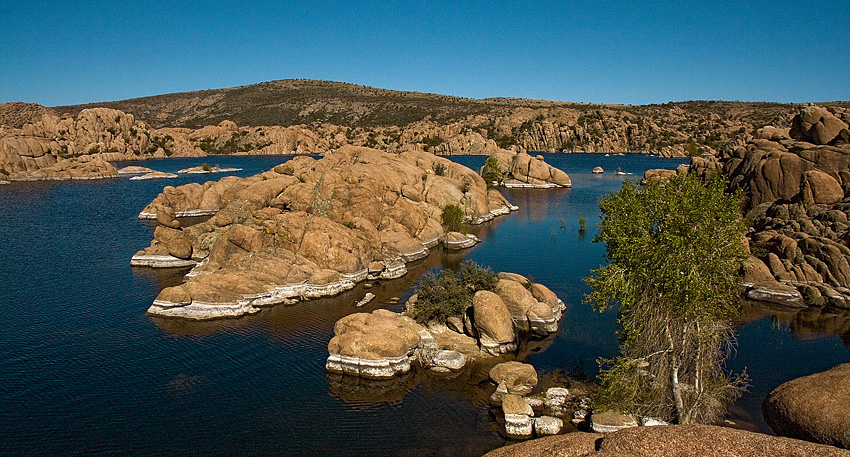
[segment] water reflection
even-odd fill
[[[771,317],[775,325],[787,324],[795,337],[799,339],[813,339],[822,337],[826,335],[840,335],[848,348],[846,341],[850,339],[850,310],[828,307],[807,307],[803,308],[783,306],[770,303],[750,301],[745,301],[742,306],[742,318],[744,322],[754,322],[766,316]]]

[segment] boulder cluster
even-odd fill
[[[74,115],[67,114],[60,116],[47,109],[34,114],[32,121],[17,128],[0,125],[0,171],[6,180],[15,181],[115,178],[118,174],[109,162],[170,157],[198,157],[210,154],[314,154],[328,152],[328,143],[311,131],[300,126],[284,127],[277,126],[240,128],[230,120],[193,130],[185,128],[152,128],[148,123],[138,120],[131,114],[108,108],[87,108]]]
[[[565,172],[546,163],[542,155],[531,156],[525,153],[518,153],[506,150],[500,150],[493,153],[488,157],[494,159],[499,173],[503,177],[499,184],[508,188],[523,187],[540,188],[563,187],[571,187],[571,180]],[[482,168],[480,173],[484,174],[486,168]]]
[[[744,191],[742,205],[751,228],[747,234],[747,242],[751,255],[747,261],[745,276],[749,298],[796,306],[828,304],[841,307],[850,307],[850,242],[850,199],[846,196],[850,185],[850,146],[848,139],[847,112],[841,112],[842,119],[822,107],[806,106],[792,120],[790,128],[765,127],[759,130],[757,138],[747,137],[731,143],[721,151],[719,159],[711,157],[694,157],[688,172],[703,176],[719,171],[729,177],[731,189]],[[654,179],[665,174],[657,171],[649,171],[644,179]]]
[[[158,221],[151,246],[133,256],[131,264],[157,267],[194,266],[183,285],[163,289],[148,312],[153,315],[201,319],[238,316],[258,311],[256,307],[336,294],[367,278],[396,278],[406,273],[405,263],[421,258],[447,237],[440,220],[443,209],[452,204],[459,207],[468,223],[479,224],[515,209],[496,190],[488,189],[482,178],[465,167],[427,153],[390,154],[366,148],[345,147],[319,160],[303,156],[286,162],[269,171],[247,178],[225,177],[218,181],[167,188],[138,215]],[[208,221],[183,228],[179,216],[213,215]]]
[[[498,364],[489,370],[490,381],[497,386],[490,398],[491,405],[496,409],[495,414],[499,422],[504,421],[505,433],[509,439],[520,440],[557,434],[561,432],[566,421],[570,421],[575,411],[588,407],[590,399],[581,388],[572,392],[567,387],[554,387],[534,392],[538,384],[538,376],[533,366],[519,362],[511,361]]]
[[[384,379],[409,372],[415,360],[421,367],[443,372],[460,370],[470,361],[480,357],[499,355],[516,351],[520,336],[531,333],[542,337],[556,332],[565,305],[551,290],[540,284],[530,284],[530,290],[514,279],[525,279],[521,276],[510,273],[498,273],[500,278],[495,292],[483,290],[475,293],[472,303],[462,316],[450,316],[445,324],[433,321],[423,325],[414,320],[416,301],[415,294],[407,303],[407,312],[400,314],[385,310],[352,314],[341,319],[335,324],[333,337],[328,346],[329,355],[326,366],[329,372],[374,379]],[[537,382],[535,372],[533,385]]]

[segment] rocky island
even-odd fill
[[[133,256],[130,264],[157,267],[193,266],[182,285],[164,289],[147,312],[152,315],[198,319],[232,317],[258,312],[258,307],[339,293],[368,277],[394,278],[406,273],[405,263],[427,256],[430,249],[448,239],[440,220],[445,207],[456,206],[469,224],[480,224],[515,209],[495,190],[488,188],[482,177],[465,167],[424,152],[395,154],[348,146],[319,160],[301,156],[264,173],[247,178],[226,177],[219,181],[166,188],[138,217],[158,220],[151,246]],[[205,222],[183,228],[177,217],[191,215],[215,215]]]

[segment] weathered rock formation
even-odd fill
[[[427,332],[424,328],[408,317],[378,308],[370,314],[362,313],[355,313],[342,318],[334,326],[334,336],[328,344],[329,356],[325,367],[329,372],[349,375],[372,379],[384,379],[409,372],[414,358],[414,352],[422,340],[419,332]]]
[[[545,188],[556,187],[571,187],[571,181],[568,175],[561,170],[545,163],[542,155],[533,156],[523,153],[518,153],[506,150],[500,150],[490,154],[489,158],[495,158],[498,170],[502,177],[501,185],[508,188],[519,187]],[[480,171],[483,175],[484,168]]]
[[[743,190],[743,206],[752,227],[747,236],[752,256],[749,260],[747,272],[750,298],[799,305],[803,302],[816,305],[828,304],[844,307],[850,306],[850,226],[848,220],[850,201],[844,194],[850,187],[850,144],[846,143],[840,133],[846,132],[847,124],[823,108],[812,106],[802,109],[792,120],[791,139],[775,129],[761,129],[759,137],[723,148],[719,161],[709,157],[694,157],[689,172],[704,176],[716,170],[729,176],[731,188]]]
[[[827,371],[791,380],[777,387],[764,401],[762,407],[765,420],[778,435],[811,441],[850,449],[850,410],[846,407],[850,402],[850,364],[841,364]]]
[[[179,174],[206,174],[228,172],[241,171],[241,168],[221,168],[218,166],[201,165],[199,166],[182,169],[177,172]]]
[[[469,223],[477,224],[510,212],[512,208],[496,190],[489,190],[479,175],[460,165],[426,153],[389,154],[366,148],[347,147],[318,160],[302,156],[251,178],[226,177],[217,182],[168,187],[140,214],[140,218],[156,218],[159,223],[150,247],[134,255],[131,264],[161,266],[198,262],[182,285],[163,289],[148,312],[154,315],[202,319],[237,316],[257,311],[259,306],[293,302],[307,298],[338,294],[370,275],[393,278],[405,274],[404,264],[423,257],[446,236],[440,223],[442,208],[450,204],[460,206]],[[206,222],[181,228],[175,217],[216,214]],[[445,168],[441,176],[434,172],[434,162]]]
[[[515,325],[519,330],[537,332],[548,334],[556,331],[565,306],[548,288],[539,284],[532,284],[524,277],[516,274],[506,273],[498,273],[499,281],[495,291],[504,303],[511,315]]]
[[[279,126],[240,128],[229,121],[195,130],[180,128],[153,129],[146,123],[138,120],[131,114],[108,108],[89,108],[81,111],[75,116],[68,115],[58,116],[48,109],[36,116],[30,109],[26,117],[32,121],[17,128],[6,126],[0,128],[0,169],[5,170],[10,180],[17,181],[52,179],[69,179],[81,177],[114,177],[113,173],[104,173],[101,166],[97,169],[76,165],[80,163],[134,160],[147,158],[182,157],[198,157],[210,154],[316,154],[329,152],[328,143],[313,132],[299,126],[283,127]]]
[[[670,425],[666,426],[636,427],[605,434],[580,432],[547,437],[503,447],[487,453],[486,457],[528,457],[537,456],[586,457],[597,456],[601,457],[642,456],[650,457],[757,456],[788,457],[811,456],[837,457],[850,455],[848,451],[825,445],[728,428],[706,425]]]

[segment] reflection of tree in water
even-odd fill
[[[762,302],[746,301],[742,307],[743,312],[742,317],[744,322],[754,321],[764,316],[771,316],[775,322],[788,324],[794,336],[801,339],[808,339],[815,338],[825,335],[840,335],[845,346],[850,350],[850,310],[841,309],[832,307],[813,307],[797,308],[771,304]]]

